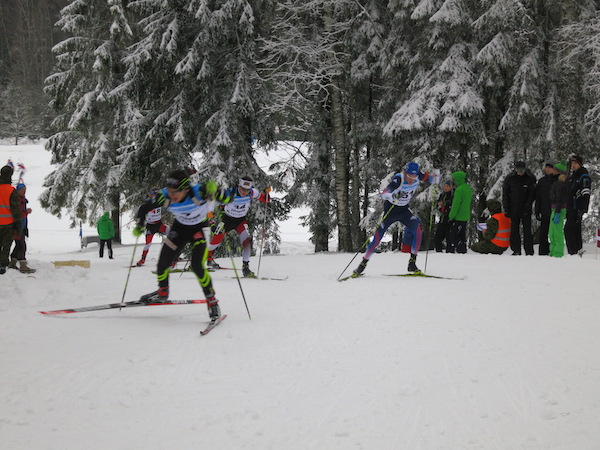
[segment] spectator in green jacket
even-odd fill
[[[100,240],[99,255],[101,259],[104,254],[104,247],[106,243],[108,249],[109,259],[113,259],[112,240],[115,234],[114,231],[114,226],[108,212],[105,212],[99,220],[97,224],[97,229]]]
[[[458,253],[467,253],[467,243],[466,232],[467,224],[470,218],[471,213],[472,189],[466,182],[466,173],[463,171],[456,171],[451,175],[456,187],[449,215],[449,218],[452,223],[450,234],[450,239],[451,247],[449,251],[451,253],[457,252]]]

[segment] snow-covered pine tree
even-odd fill
[[[364,176],[360,172],[365,145],[374,146],[373,136],[381,133],[374,124],[375,97],[373,87],[378,69],[374,64],[379,58],[383,40],[379,23],[385,6],[380,1],[310,1],[286,0],[278,3],[272,23],[271,36],[260,45],[264,55],[261,73],[273,88],[271,113],[281,119],[280,127],[289,133],[290,129],[310,141],[306,174],[299,173],[297,189],[290,197],[299,202],[323,209],[312,211],[308,218],[316,248],[320,250],[327,250],[327,240],[331,233],[330,225],[331,207],[335,209],[334,222],[338,229],[338,250],[350,251],[355,249],[360,211],[359,192]],[[311,192],[312,187],[317,187],[309,198],[299,194]],[[361,96],[353,95],[360,91]],[[331,176],[332,184],[327,183]]]
[[[220,2],[208,2],[201,0],[133,1],[130,6],[141,19],[139,23],[143,30],[143,36],[133,45],[125,60],[128,68],[122,88],[132,100],[132,109],[126,124],[130,146],[124,150],[122,157],[131,171],[130,175],[139,182],[159,183],[170,169],[187,165],[196,165],[201,179],[210,177],[225,185],[235,182],[242,175],[246,174],[254,177],[257,182],[268,180],[262,170],[257,166],[253,156],[253,139],[269,141],[270,128],[259,114],[266,92],[255,73],[255,42],[261,25],[257,17],[270,8],[270,2],[259,0],[228,0]]]
[[[129,6],[139,18],[142,35],[131,47],[125,61],[127,69],[124,82],[119,88],[131,102],[125,124],[128,146],[122,148],[121,161],[128,169],[128,176],[140,186],[160,185],[169,171],[178,167],[191,166],[197,168],[199,180],[214,179],[224,186],[235,186],[240,176],[252,176],[257,187],[278,186],[256,163],[254,156],[255,144],[268,145],[272,140],[272,127],[261,111],[267,94],[264,86],[256,75],[256,40],[265,26],[260,17],[266,17],[273,4],[268,0],[229,0],[213,2],[202,0],[132,1]],[[255,225],[263,222],[257,208],[253,208],[250,223]],[[272,204],[269,225],[283,211]],[[126,193],[134,197],[137,192],[133,189]]]
[[[58,131],[49,138],[46,148],[53,153],[52,163],[59,165],[46,179],[44,184],[46,188],[40,200],[44,208],[60,216],[64,208],[75,223],[76,218],[93,222],[106,210],[111,210],[115,229],[119,229],[123,169],[117,160],[117,149],[121,146],[123,137],[122,129],[123,115],[118,96],[112,91],[121,81],[123,70],[121,59],[123,51],[133,34],[124,11],[127,0],[108,0],[102,3],[91,0],[72,0],[61,12],[61,18],[57,25],[69,36],[53,48],[57,59],[55,72],[48,77],[46,91],[50,98],[50,105],[58,113],[52,124]]]

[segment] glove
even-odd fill
[[[132,233],[135,237],[140,237],[144,232],[144,227],[140,225],[138,225],[133,228]]]
[[[581,223],[583,215],[585,214],[584,211],[578,210],[577,211],[577,223]]]
[[[560,219],[560,213],[556,213],[555,211],[553,218],[553,223],[557,225],[558,223],[559,225]]]
[[[212,180],[210,180],[205,184],[206,188],[205,191],[208,196],[212,196],[217,192],[218,186],[216,182]]]
[[[508,218],[511,218],[511,214],[509,212],[505,212],[505,216]]]
[[[540,213],[536,213],[535,216],[538,221],[541,221],[542,219],[542,214]]]

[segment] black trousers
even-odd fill
[[[106,240],[100,240],[99,256],[103,258],[104,252],[104,248],[105,244],[107,245],[109,258],[111,259],[113,258],[112,243],[112,239],[108,239]]]
[[[157,266],[157,275],[159,287],[165,288],[169,286],[169,272],[172,264],[179,256],[187,244],[191,244],[191,267],[198,279],[203,290],[204,294],[207,298],[214,295],[214,291],[211,278],[209,272],[205,269],[208,256],[207,241],[207,235],[210,239],[210,225],[206,221],[196,225],[184,225],[175,221],[162,247]]]
[[[446,247],[448,251],[451,247],[450,236],[450,230],[451,226],[450,221],[446,220],[437,224],[436,232],[434,240],[435,244],[435,250],[438,252],[442,252],[444,247],[443,245],[444,239],[446,242]]]
[[[521,244],[523,243],[523,247],[527,255],[534,255],[533,244],[533,238],[531,224],[531,213],[526,213],[522,215],[511,215],[511,224],[510,247],[514,253],[521,254]],[[520,229],[522,224],[523,231],[523,242],[521,239]]]
[[[578,218],[577,210],[567,210],[566,220],[564,230],[566,244],[568,253],[571,255],[576,254],[582,249],[582,229],[581,222]]]
[[[549,237],[548,239],[550,220],[550,216],[542,215],[541,218],[539,232],[539,247],[538,251],[539,255],[549,255],[550,250]]]
[[[460,253],[462,254],[467,253],[467,239],[466,235],[467,221],[458,221],[454,220],[456,221],[452,221],[452,225],[450,231],[450,240],[452,244],[452,248],[456,253]]]

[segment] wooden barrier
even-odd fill
[[[56,267],[75,266],[79,266],[85,268],[90,268],[90,261],[88,260],[70,260],[66,261],[53,261],[54,266]]]

